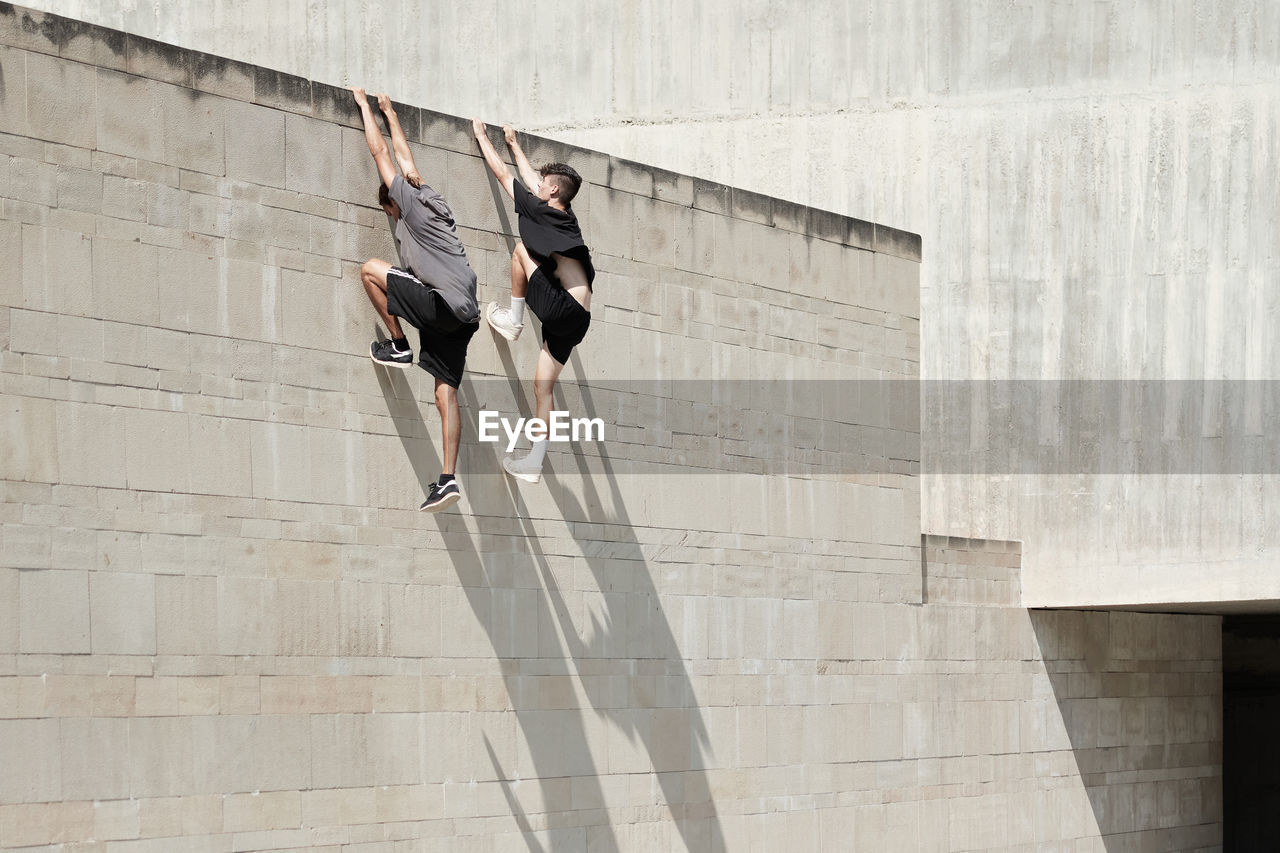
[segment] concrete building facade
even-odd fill
[[[40,8],[332,83],[363,82],[445,112],[516,122],[557,139],[823,209],[897,226],[922,235],[922,377],[936,382],[925,451],[924,527],[932,533],[1023,541],[1027,604],[1275,610],[1280,590],[1273,567],[1279,546],[1270,510],[1280,489],[1273,431],[1280,404],[1267,382],[1280,378],[1274,224],[1280,217],[1272,187],[1280,159],[1280,7],[1266,0],[1171,3],[841,0],[683,4],[638,0],[612,4],[488,2],[462,5],[420,0],[257,4],[248,0],[147,4],[73,0],[41,0]],[[1097,399],[1069,406],[1067,382],[1101,383],[1094,395],[1108,401],[1117,381],[1131,386],[1123,424],[1099,434]],[[970,383],[1019,382],[989,393]]]
[[[423,377],[386,377],[363,356],[375,328],[355,273],[364,258],[394,252],[371,192],[375,177],[345,93],[329,85],[13,6],[0,10],[3,254],[10,270],[1,324],[5,429],[0,641],[0,849],[321,851],[762,849],[1217,849],[1223,842],[1221,621],[1217,616],[1024,610],[1025,554],[1012,542],[921,535],[921,422],[909,390],[921,376],[931,261],[914,234],[543,140],[530,153],[571,160],[589,181],[579,208],[601,267],[599,323],[566,374],[565,406],[607,419],[605,444],[555,456],[546,484],[512,490],[469,419],[462,462],[466,512],[425,521],[410,509],[439,462]],[[464,120],[407,106],[401,110],[422,171],[453,203],[486,301],[505,286],[511,216],[484,175]],[[536,342],[509,348],[480,334],[472,348],[464,410],[525,411]]]

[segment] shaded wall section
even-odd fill
[[[356,274],[362,260],[394,252],[373,195],[374,171],[346,93],[318,83],[9,8],[0,17],[0,250],[6,270],[0,326],[3,500],[0,511],[0,848],[103,844],[145,849],[714,850],[813,848],[979,849],[1159,832],[1169,850],[1213,846],[1221,831],[1214,808],[1216,717],[1117,737],[1154,747],[1142,768],[1184,785],[1207,805],[1152,819],[1139,797],[1121,824],[1094,808],[1089,789],[1132,779],[1086,779],[1049,673],[1080,667],[1076,623],[1047,651],[1014,596],[1019,554],[1004,543],[921,544],[918,402],[897,394],[919,376],[918,237],[541,140],[530,154],[572,161],[588,180],[578,207],[599,266],[592,331],[565,372],[563,407],[606,421],[605,442],[555,450],[539,487],[513,489],[474,430],[479,409],[528,413],[535,336],[510,347],[481,332],[469,353],[459,511],[428,517],[413,511],[439,466],[437,428],[423,374],[382,372],[364,356],[376,329]],[[401,110],[421,172],[453,203],[485,302],[506,290],[511,214],[485,175],[464,120],[405,106]],[[1134,672],[1217,668],[1215,647],[1198,641],[1135,656]],[[1150,708],[1185,695],[1186,684],[1160,681]],[[1190,638],[1208,622],[1188,616],[1167,626]],[[1083,682],[1079,698],[1103,698],[1107,687]]]

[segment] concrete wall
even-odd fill
[[[919,539],[919,406],[870,389],[911,387],[919,369],[918,241],[912,235],[545,142],[531,153],[567,157],[588,179],[579,208],[600,267],[592,333],[566,372],[565,405],[608,422],[604,445],[554,452],[543,485],[514,490],[499,471],[497,449],[474,440],[477,410],[526,411],[536,340],[508,348],[483,332],[472,345],[464,402],[461,511],[427,517],[412,511],[438,467],[438,435],[423,374],[387,376],[364,356],[375,325],[357,279],[358,263],[393,248],[371,194],[375,176],[345,92],[299,79],[21,10],[0,12],[0,248],[8,274],[0,294],[0,471],[0,848],[60,851],[454,850],[985,849],[1063,843],[1095,849],[1202,849],[1220,844],[1220,655],[1215,617],[1027,613],[1018,604],[1016,547]],[[402,111],[421,171],[452,201],[486,302],[506,287],[510,215],[486,178],[463,120],[406,106]]]
[[[1142,452],[1130,431],[1111,442],[1091,434],[1093,413],[1059,416],[1059,380],[1274,379],[1280,377],[1274,244],[1280,113],[1280,6],[1263,0],[1199,3],[1002,2],[763,2],[682,5],[640,0],[616,4],[372,2],[271,4],[270,11],[249,2],[134,4],[88,0],[42,0],[41,7],[332,82],[360,81],[442,110],[532,125],[557,138],[825,209],[896,225],[924,235],[921,373],[931,380],[1043,380],[1002,409],[980,404],[930,410],[924,518],[931,532],[1024,540],[1028,604],[1150,605],[1253,600],[1258,607],[1277,602],[1274,458],[1221,462],[1220,443],[1255,434],[1274,447],[1272,405],[1239,422],[1213,393],[1193,417],[1163,417],[1159,453]],[[1084,453],[1025,469],[1006,460],[1047,447]],[[387,49],[385,33],[404,21],[401,49]],[[1021,429],[1012,451],[997,436],[1007,424]]]
[[[1280,470],[1270,455],[1222,456],[1255,436],[1274,448],[1274,403],[1241,413],[1229,400],[1243,396],[1239,381],[1280,378],[1280,354],[1274,333],[1280,265],[1272,249],[1280,208],[1269,190],[1280,167],[1279,7],[1242,0],[1228,3],[803,3],[779,7],[753,37],[728,36],[723,51],[769,42],[769,86],[741,108],[704,120],[688,114],[670,121],[650,112],[559,131],[568,140],[821,207],[906,227],[922,234],[922,375],[931,380],[1033,380],[1002,407],[972,398],[930,410],[926,422],[924,516],[929,531],[1025,541],[1027,605],[1158,605],[1244,601],[1272,608],[1280,598],[1274,567],[1280,548],[1273,512]],[[1059,380],[1129,380],[1159,392],[1163,382],[1191,379],[1235,380],[1234,390],[1157,411],[1154,449],[1130,429],[1099,435],[1095,410],[1063,411]],[[1044,464],[1010,465],[1010,457],[1037,456],[1047,447],[1062,451]],[[1137,402],[1126,411],[1132,422],[1151,421],[1154,413]],[[845,81],[843,98],[820,87]]]

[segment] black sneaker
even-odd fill
[[[413,355],[412,350],[397,351],[390,340],[372,342],[370,349],[370,359],[379,364],[404,369],[413,365]]]
[[[456,479],[452,479],[442,486],[438,483],[433,484],[427,497],[420,507],[420,511],[438,512],[452,505],[460,500],[460,488]]]

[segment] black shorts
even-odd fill
[[[454,315],[438,292],[427,286],[410,272],[392,266],[386,275],[388,313],[403,319],[419,330],[420,346],[419,366],[435,377],[457,389],[463,376],[468,343],[479,327],[478,322],[464,323]]]
[[[590,324],[590,313],[560,286],[556,278],[539,267],[530,278],[526,296],[526,305],[541,321],[543,339],[552,357],[562,365],[566,364],[572,348],[583,340]]]

